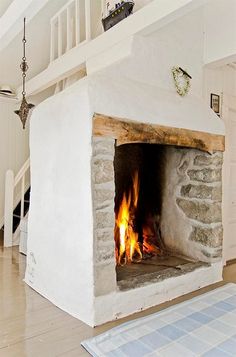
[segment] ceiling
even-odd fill
[[[49,63],[50,45],[50,19],[62,6],[68,2],[68,0],[50,0],[45,6],[26,26],[26,36],[27,40],[26,47],[26,55],[29,68],[27,75],[27,80],[35,76],[47,67]],[[22,57],[22,38],[23,32],[19,33],[12,41],[0,54],[0,66],[1,70],[0,79],[0,86],[5,84],[9,85],[15,90],[21,83],[21,76],[20,65]],[[13,0],[0,0],[0,12],[6,10],[7,8]],[[23,21],[22,23],[22,31],[23,29]]]

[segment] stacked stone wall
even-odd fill
[[[95,296],[105,295],[117,289],[116,288],[115,255],[114,228],[115,224],[114,203],[115,192],[114,173],[114,158],[115,142],[112,138],[98,137],[93,137],[92,176],[93,205],[94,223],[94,261],[95,291]]]
[[[197,243],[205,261],[211,262],[220,259],[222,255],[222,242],[223,238],[222,215],[222,172],[223,156],[221,152],[217,152],[212,155],[207,153],[201,152],[197,150],[191,150],[191,159],[188,166],[185,170],[185,182],[181,185],[176,202],[179,208],[190,221],[192,228],[191,232],[189,236],[189,240]]]

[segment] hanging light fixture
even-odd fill
[[[23,129],[25,129],[25,125],[30,112],[30,111],[34,106],[33,104],[27,103],[26,96],[25,83],[26,77],[26,73],[28,69],[28,65],[26,59],[26,45],[25,28],[26,18],[24,18],[24,32],[22,41],[23,43],[23,54],[22,61],[20,67],[22,71],[22,99],[21,104],[19,110],[16,110],[15,112],[19,117],[23,125]]]

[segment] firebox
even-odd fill
[[[180,180],[182,175],[177,170],[183,156],[187,154],[187,150],[180,147],[172,147],[165,145],[136,143],[115,146],[114,164],[115,182],[115,227],[114,231],[117,280],[120,288],[124,289],[137,286],[158,279],[173,276],[192,270],[204,264],[203,260],[182,252],[178,250],[178,240],[175,246],[169,246],[166,237],[166,219],[171,213],[172,208],[163,202],[170,194],[171,179]],[[176,166],[170,167],[171,156],[179,156],[179,160],[175,160]],[[170,205],[177,203],[168,201]],[[172,224],[176,224],[174,216]],[[199,156],[204,155],[198,151]]]

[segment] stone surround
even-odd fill
[[[105,295],[116,289],[115,256],[114,225],[115,227],[114,200],[115,194],[114,171],[114,165],[113,165],[115,150],[115,140],[110,138],[93,137],[92,176],[93,204],[94,226],[94,265],[95,287],[95,296]]]
[[[212,263],[221,259],[222,251],[222,241],[223,233],[221,211],[221,172],[223,159],[221,151],[210,154],[199,150],[172,146],[166,146],[165,151],[166,161],[165,172],[165,187],[163,191],[163,200],[161,222],[162,237],[169,251],[198,261]],[[114,177],[114,168],[115,140],[108,137],[93,137],[92,142],[93,151],[92,160],[92,181],[94,228],[94,256],[95,296],[101,296],[109,294],[117,290],[114,233],[115,220],[114,207],[115,190]]]

